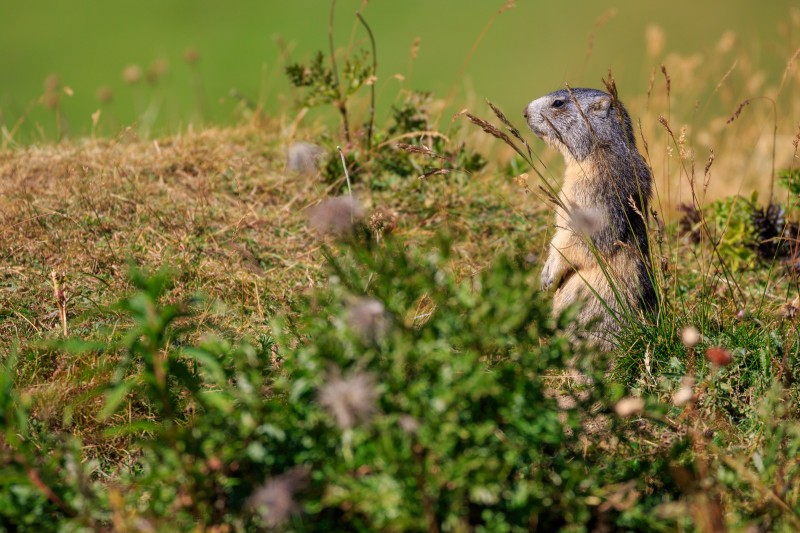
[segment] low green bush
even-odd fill
[[[447,238],[434,248],[416,250],[393,238],[379,244],[355,237],[328,251],[329,286],[303,295],[291,313],[273,323],[273,335],[256,346],[209,337],[197,343],[186,342],[195,320],[190,305],[164,302],[170,276],[162,272],[150,277],[134,271],[131,279],[137,290],[113,309],[128,316],[132,326],[110,347],[69,339],[60,348],[77,354],[95,350],[116,359],[117,371],[102,390],[107,439],[131,438],[124,467],[104,468],[68,433],[35,426],[25,394],[14,389],[14,360],[4,365],[0,386],[3,432],[0,520],[3,526],[41,530],[94,528],[188,530],[199,524],[233,530],[276,528],[283,530],[578,531],[602,527],[667,530],[683,519],[660,519],[651,510],[680,496],[667,471],[687,446],[679,438],[673,446],[644,451],[630,436],[652,426],[632,423],[612,411],[626,389],[605,383],[602,355],[573,350],[561,332],[571,315],[554,321],[533,273],[521,257],[501,257],[472,278],[457,279],[448,267],[452,258]],[[581,380],[567,376],[581,370]]]

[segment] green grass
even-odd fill
[[[44,91],[45,80],[53,73],[75,92],[73,96],[62,95],[62,134],[79,137],[92,133],[92,112],[103,110],[95,132],[113,137],[128,125],[155,135],[175,134],[190,125],[236,123],[238,98],[230,97],[232,89],[275,115],[284,113],[292,97],[281,73],[287,61],[304,61],[316,50],[327,49],[328,5],[317,0],[219,3],[208,1],[141,2],[132,7],[83,1],[64,6],[15,3],[4,6],[0,29],[0,72],[6,73],[0,93],[0,124],[11,130],[21,117],[25,117],[13,140],[23,143],[56,139],[58,133],[52,111],[36,103]],[[569,83],[573,86],[595,86],[610,66],[628,94],[642,94],[647,88],[647,73],[671,52],[686,56],[701,51],[708,62],[715,55],[714,44],[730,29],[739,37],[737,47],[751,56],[753,68],[778,75],[783,62],[774,51],[790,54],[797,42],[785,44],[778,28],[787,18],[792,1],[782,0],[756,7],[742,0],[723,8],[684,0],[649,5],[645,10],[634,0],[603,6],[583,1],[567,14],[559,6],[522,2],[496,19],[471,55],[470,51],[502,2],[460,5],[416,0],[401,4],[371,3],[363,10],[379,41],[379,114],[384,117],[400,83],[393,76],[403,74],[405,87],[432,91],[444,98],[453,88],[459,96],[488,97],[516,115],[524,102]],[[363,46],[367,40],[353,15],[362,3],[357,0],[340,0],[337,11],[336,40],[338,47]],[[154,85],[142,82],[132,88],[122,80],[126,65],[137,64],[146,72],[159,59],[169,67]],[[645,29],[655,22],[665,30],[667,50],[653,59],[645,54]],[[189,47],[199,52],[200,62],[190,67],[183,58]],[[113,95],[111,103],[100,102],[96,95],[100,87],[108,87]],[[420,38],[419,54],[411,66],[410,51],[415,38]],[[277,38],[285,40],[288,57],[283,57]],[[464,105],[450,107],[454,113]],[[688,98],[686,109],[695,103]]]

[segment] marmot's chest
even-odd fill
[[[603,200],[600,196],[597,185],[590,180],[586,179],[571,179],[567,176],[560,191],[559,196],[564,205],[568,207],[572,206],[585,209],[590,208],[604,209],[606,207]]]

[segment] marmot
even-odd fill
[[[611,349],[615,335],[631,316],[637,315],[639,310],[652,311],[657,303],[653,285],[646,220],[652,185],[651,171],[637,148],[629,114],[619,100],[604,92],[592,89],[559,90],[532,101],[523,111],[532,132],[561,152],[566,160],[565,176],[555,211],[556,232],[550,244],[548,257],[541,273],[542,289],[555,289],[553,311],[557,317],[568,305],[583,301],[573,333],[579,336],[582,330],[603,349]]]

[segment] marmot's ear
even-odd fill
[[[593,114],[604,117],[608,116],[611,107],[612,101],[611,97],[606,96],[602,96],[596,100],[591,103],[589,107],[589,111]]]

